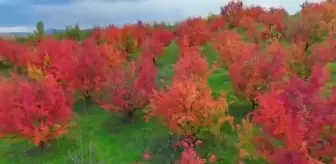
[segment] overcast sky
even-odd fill
[[[191,16],[206,16],[212,13],[219,13],[220,7],[228,2],[230,0],[0,0],[0,32],[31,32],[35,27],[35,23],[40,20],[44,21],[46,28],[62,29],[69,25],[73,25],[77,23],[82,27],[87,28],[97,25],[102,25],[115,24],[119,25],[127,23],[132,23],[138,20],[148,21],[159,20],[169,21],[172,22],[184,19]],[[266,7],[283,7],[290,13],[295,13],[300,9],[300,5],[306,0],[244,0],[244,4],[257,4]],[[317,0],[309,0],[313,1]]]

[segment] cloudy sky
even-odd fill
[[[228,2],[230,0],[0,0],[0,32],[28,32],[33,31],[36,22],[40,20],[44,21],[46,28],[50,28],[61,29],[68,25],[72,25],[77,23],[82,27],[87,28],[96,25],[103,25],[114,24],[121,25],[125,23],[131,23],[140,20],[146,21],[161,20],[173,22],[192,16],[205,16],[211,13],[219,13],[220,7]],[[290,13],[294,13],[299,10],[299,6],[306,0],[242,0],[246,4],[258,4],[265,7],[276,7],[280,6],[284,8]]]

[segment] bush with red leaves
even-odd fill
[[[43,148],[49,144],[53,139],[67,132],[67,127],[72,115],[72,102],[69,95],[66,94],[53,77],[49,76],[44,80],[39,82],[33,82],[21,77],[13,76],[11,80],[1,79],[0,92],[0,136],[3,137],[17,137],[15,136],[23,137],[34,142],[36,146]]]
[[[73,67],[66,71],[70,73],[70,86],[74,89],[79,92],[81,96],[83,96],[85,100],[90,101],[94,99],[101,90],[106,79],[106,74],[107,68],[105,67],[109,64],[105,64],[108,62],[107,58],[104,54],[99,51],[98,47],[93,40],[88,39],[83,42],[76,50],[76,56],[73,57],[74,63]]]
[[[221,15],[225,17],[228,22],[233,26],[235,27],[239,26],[239,22],[243,15],[244,14],[243,3],[242,1],[231,1],[226,5],[221,7]]]
[[[334,109],[336,102],[336,88],[333,89],[329,97],[324,96],[327,90],[328,74],[321,65],[317,65],[313,67],[312,75],[307,81],[294,77],[287,82],[278,85],[274,85],[271,91],[267,93],[258,96],[259,108],[252,115],[252,121],[260,126],[261,133],[255,137],[257,152],[263,157],[270,162],[279,164],[296,163],[301,164],[310,163],[314,164],[321,163],[334,163],[336,155],[335,147],[336,145],[336,113]],[[281,145],[274,143],[276,139]]]
[[[117,113],[121,113],[125,115],[125,121],[132,121],[135,111],[144,107],[149,103],[149,99],[152,93],[155,88],[155,82],[157,71],[157,69],[153,63],[149,60],[145,60],[140,67],[136,65],[137,63],[133,62],[129,63],[125,66],[121,66],[121,67],[111,72],[108,79],[107,84],[107,97],[103,98],[101,107],[105,109]]]

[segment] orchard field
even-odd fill
[[[223,6],[219,15],[212,15],[207,18],[191,18],[173,25],[162,23],[146,23],[140,22],[122,27],[111,26],[83,32],[77,27],[67,28],[66,32],[51,36],[43,34],[43,23],[38,23],[35,35],[14,40],[0,40],[1,69],[0,92],[0,164],[147,164],[203,164],[207,163],[240,164],[336,164],[336,89],[334,85],[336,81],[336,40],[335,36],[336,2],[329,0],[324,2],[303,4],[300,12],[290,16],[285,10],[278,8],[265,9],[258,6],[244,6],[242,2],[231,2]]]

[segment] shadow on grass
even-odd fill
[[[253,111],[254,111],[254,109],[252,103],[248,101],[234,101],[233,103],[229,105],[229,112],[231,116],[235,117],[236,123],[240,123],[240,120],[244,118],[247,114]]]
[[[105,130],[111,133],[119,133],[123,131],[123,129],[137,128],[136,127],[143,122],[142,115],[137,112],[134,116],[131,121],[125,121],[124,118],[125,116],[121,114],[115,114],[107,113],[106,119],[102,122],[101,127],[102,130]]]
[[[84,116],[85,115],[89,115],[95,112],[95,110],[101,110],[99,106],[93,102],[82,99],[78,99],[74,104],[73,111],[76,112],[76,113]]]

